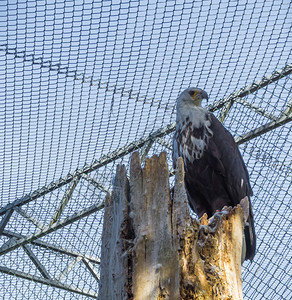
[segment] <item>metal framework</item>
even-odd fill
[[[141,149],[141,160],[144,160],[152,147],[154,142],[158,143],[168,151],[172,150],[172,146],[162,138],[171,134],[175,128],[175,123],[164,127],[145,138],[142,138],[127,145],[101,158],[90,165],[86,166],[63,178],[10,203],[4,207],[0,209],[0,213],[3,217],[0,223],[0,234],[10,239],[0,248],[0,255],[3,255],[22,247],[29,258],[43,277],[33,276],[27,273],[1,266],[0,267],[0,272],[12,275],[87,296],[92,297],[97,297],[96,291],[81,290],[72,286],[61,283],[61,279],[66,277],[80,262],[87,268],[94,280],[99,281],[99,274],[96,268],[100,262],[99,257],[94,257],[42,241],[41,238],[50,234],[100,210],[104,207],[104,202],[99,202],[85,209],[79,211],[63,219],[60,218],[68,203],[74,191],[79,184],[81,179],[86,181],[95,188],[101,191],[104,195],[109,192],[109,188],[98,182],[94,178],[90,176],[90,173],[134,151]],[[223,122],[235,102],[261,115],[267,119],[267,123],[237,138],[236,142],[240,144],[244,143],[278,127],[291,121],[292,119],[292,99],[283,110],[280,116],[276,116],[244,99],[248,95],[255,92],[264,87],[292,73],[292,66],[291,64],[257,82],[245,87],[210,106],[208,110],[216,111],[221,109],[219,118]],[[60,200],[59,205],[51,217],[50,223],[46,226],[39,221],[37,216],[29,214],[20,207],[54,191],[68,184],[68,186]],[[43,263],[36,257],[30,245],[35,247],[44,248],[54,252],[60,253],[68,257],[71,261],[63,271],[55,278],[51,278]],[[37,227],[37,232],[25,236],[6,229],[13,214],[19,214],[30,223],[34,231]],[[35,63],[40,63],[45,64],[46,62],[35,61],[34,57],[23,57],[26,59],[31,59]],[[17,56],[25,54],[13,53]],[[173,175],[173,170],[171,170],[169,175]],[[9,49],[4,50],[10,53]]]

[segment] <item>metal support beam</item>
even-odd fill
[[[290,117],[292,116],[292,98],[291,98],[288,103],[286,107],[283,111],[283,112],[281,116],[285,116]]]
[[[59,218],[64,210],[70,198],[80,179],[79,175],[78,177],[74,178],[74,180],[73,182],[65,192],[65,194],[60,203],[58,208],[55,213],[50,223],[50,225],[56,223]]]
[[[175,171],[174,168],[171,168],[169,171],[169,177],[171,177],[175,175]]]
[[[40,229],[41,229],[45,226],[42,223],[37,220],[32,216],[19,207],[15,207],[14,210],[15,211],[25,218],[33,224]]]
[[[6,214],[6,211],[12,208],[26,204],[59,188],[71,182],[76,176],[80,176],[83,174],[87,174],[116,160],[138,149],[139,149],[151,140],[164,136],[174,131],[175,127],[175,122],[173,124],[166,126],[145,138],[142,138],[116,150],[109,154],[104,156],[97,161],[92,164],[81,169],[76,170],[73,174],[69,174],[65,177],[42,188],[37,190],[32,193],[14,201],[14,202],[8,204],[4,207],[0,209],[0,215]]]
[[[15,245],[14,244],[17,240],[17,238],[13,237],[11,238],[6,242],[3,244],[2,244],[1,248],[4,247],[10,247],[11,245]],[[4,230],[3,234],[4,236],[4,232],[7,230]]]
[[[32,242],[46,235],[66,226],[72,223],[93,213],[103,208],[104,208],[104,202],[102,202],[94,205],[75,214],[63,220],[50,225],[37,232],[36,233],[24,238],[22,238],[16,241],[10,245],[9,246],[5,244],[0,249],[0,255],[1,255],[5,254],[22,246]]]
[[[100,264],[100,260],[99,258],[90,256],[86,254],[82,254],[82,253],[67,249],[62,248],[46,242],[39,240],[35,240],[30,243],[33,245],[35,245],[39,247],[47,249],[66,255],[76,258],[77,257],[85,258],[86,259],[93,263]],[[3,235],[10,238],[10,239],[7,243],[10,245],[16,241],[20,239],[24,239],[26,237],[24,236],[7,230],[3,230]]]
[[[90,261],[86,259],[82,259],[82,260],[86,266],[87,268],[95,279],[99,282],[99,273],[95,270],[94,266],[90,263]]]
[[[263,116],[271,120],[277,120],[277,117],[263,109],[243,99],[239,97],[237,97],[228,102],[227,102],[223,105],[222,109],[218,118],[222,124],[228,114],[234,103],[235,102],[240,104],[246,107]]]
[[[170,150],[172,150],[172,145],[163,139],[161,138],[157,138],[156,142],[157,142],[166,148]]]
[[[71,271],[74,267],[82,258],[83,257],[78,256],[80,257],[76,257],[67,267],[67,268],[64,269],[56,279],[59,281]]]
[[[260,80],[249,85],[228,96],[209,106],[208,107],[209,110],[213,112],[221,108],[224,104],[233,100],[234,99],[238,98],[242,98],[248,95],[249,94],[253,93],[266,86],[282,78],[287,76],[292,73],[292,64],[288,64],[284,68],[277,71],[268,76],[264,77]]]
[[[271,120],[277,120],[277,117],[261,108],[241,98],[236,98],[234,101],[243,105],[259,114]]]
[[[148,137],[142,138],[116,150],[109,154],[104,156],[92,164],[81,169],[76,170],[73,174],[70,174],[59,180],[37,190],[32,193],[14,201],[8,204],[4,207],[0,209],[0,215],[6,214],[6,211],[17,206],[21,206],[49,193],[71,182],[76,176],[80,176],[83,174],[87,174],[120,158],[142,147],[150,141],[155,140],[169,134],[175,130],[175,123],[171,124],[166,126],[149,135]],[[239,98],[242,98],[288,75],[292,73],[292,64],[286,66],[282,69],[273,73],[269,76],[264,77],[260,80],[235,92],[213,104],[207,107],[207,109],[213,112],[221,108],[224,104]]]
[[[231,108],[234,102],[234,100],[232,100],[230,101],[225,103],[222,108],[220,114],[218,118],[221,123],[223,123]]]
[[[154,140],[150,140],[146,145],[144,150],[143,151],[141,155],[141,162],[145,162],[144,161],[146,158],[154,142]]]
[[[282,115],[281,117],[276,120],[278,121],[272,121],[253,130],[249,132],[244,135],[239,137],[236,139],[236,143],[239,145],[244,143],[259,136],[268,132],[289,122],[292,121],[292,117],[291,115],[287,117],[287,116]]]
[[[98,182],[93,178],[87,174],[82,174],[81,177],[86,180],[94,186],[103,192],[108,193],[110,193],[109,189],[103,185]]]
[[[48,279],[50,280],[51,278],[49,274],[39,260],[35,255],[31,249],[28,245],[24,245],[23,248],[24,250],[32,261],[44,278]]]
[[[1,235],[10,218],[13,212],[13,210],[11,209],[7,211],[6,212],[0,223],[0,235]]]
[[[98,294],[95,292],[93,292],[77,288],[63,284],[55,280],[51,280],[37,276],[15,270],[2,266],[0,266],[0,272],[11,275],[15,276],[32,281],[43,284],[53,287],[59,288],[67,291],[80,294],[86,296],[94,298],[97,298]]]

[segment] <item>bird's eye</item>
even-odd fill
[[[195,91],[191,90],[193,91],[189,91],[189,93],[192,97],[195,93]]]

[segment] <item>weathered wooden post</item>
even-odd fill
[[[167,161],[165,152],[146,160],[142,170],[138,153],[133,153],[130,170],[130,180],[127,179],[125,166],[118,166],[113,189],[112,195],[107,197],[105,210],[102,243],[100,288],[99,293],[99,300],[112,300],[133,299],[137,300],[160,299],[242,299],[241,274],[241,255],[244,218],[241,207],[227,208],[216,214],[209,220],[204,216],[198,221],[190,217],[184,185],[184,169],[182,160],[178,159],[173,196],[170,195]],[[244,210],[248,210],[244,201]]]

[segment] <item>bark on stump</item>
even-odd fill
[[[138,300],[159,299],[242,299],[241,270],[241,257],[244,222],[244,214],[239,204],[236,208],[225,208],[208,220],[205,214],[199,221],[190,217],[188,208],[186,192],[184,186],[184,168],[182,159],[178,159],[173,196],[170,195],[168,171],[165,152],[146,160],[142,170],[138,153],[134,153],[131,160],[130,179],[127,178],[125,166],[118,165],[112,195],[106,198],[102,243],[99,300],[109,300],[132,299]],[[248,201],[243,201],[244,211],[248,211]]]

